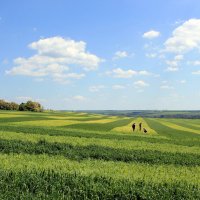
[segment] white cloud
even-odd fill
[[[84,75],[86,74],[81,73],[83,74],[71,73],[62,74],[60,73],[55,73],[53,77],[53,80],[62,84],[66,84],[71,82],[70,81],[69,79],[80,79],[86,76]]]
[[[178,25],[183,23],[185,21],[183,20],[178,20],[176,21],[175,21],[173,25]]]
[[[188,64],[191,65],[196,66],[200,66],[200,60],[196,60],[194,61],[189,61]]]
[[[32,99],[34,98],[27,96],[20,96],[16,97],[16,99],[24,102],[31,100],[30,101],[34,100]]]
[[[192,72],[193,75],[200,75],[200,70]]]
[[[151,75],[151,73],[145,70],[142,70],[137,72],[139,75]]]
[[[179,83],[184,84],[186,83],[186,80],[180,80]]]
[[[102,89],[106,87],[103,85],[96,85],[94,86],[90,86],[89,89],[90,92],[98,92]]]
[[[167,71],[171,72],[175,72],[179,71],[179,68],[173,67],[169,67],[168,66]]]
[[[162,89],[166,89],[169,90],[170,89],[174,89],[174,87],[167,85],[163,85],[159,87]]]
[[[146,32],[143,34],[143,38],[152,39],[160,36],[160,32],[153,30],[149,30],[151,31]]]
[[[106,74],[109,75],[110,75],[116,78],[131,78],[136,75],[150,75],[152,74],[144,70],[139,71],[131,70],[133,69],[125,70],[124,70],[120,68],[116,68],[111,71],[107,71]]]
[[[157,57],[157,54],[155,53],[148,53],[144,55],[148,58],[153,58]]]
[[[177,54],[174,58],[174,60],[179,61],[183,60],[184,56],[180,54],[178,56]]]
[[[129,69],[131,70],[124,70],[120,68],[115,68],[117,69],[113,69],[112,72],[113,76],[117,78],[130,78],[137,74],[137,72],[136,71]]]
[[[125,86],[121,85],[114,85],[111,87],[115,90],[118,90],[125,89]]]
[[[19,96],[15,98],[19,103],[23,102],[32,101],[40,102],[41,103],[42,102],[43,103],[47,101],[46,99],[38,98],[34,98],[27,96]]]
[[[185,53],[192,50],[196,48],[200,48],[200,19],[189,19],[189,20],[184,22],[183,24],[179,26],[173,31],[172,35],[173,36],[166,40],[166,42],[164,43],[165,47],[165,51],[175,53]]]
[[[83,96],[79,95],[75,95],[77,96],[73,96],[72,99],[76,101],[85,101],[87,98]]]
[[[39,98],[34,101],[41,103],[42,102],[43,103],[48,101],[45,99],[44,99]]]
[[[168,71],[174,72],[179,70],[179,65],[181,61],[182,59],[183,61],[184,56],[182,55],[177,55],[172,59],[174,60],[167,60],[166,63],[168,65],[167,70]]]
[[[142,88],[150,86],[149,85],[149,84],[142,80],[140,80],[135,82],[134,81],[134,86],[137,88]]]
[[[77,66],[81,68],[86,71],[93,70],[97,69],[99,65],[102,60],[97,56],[86,51],[86,43],[82,41],[77,42],[73,40],[69,39],[65,39],[61,37],[50,37],[52,38],[41,39],[38,41],[34,42],[29,45],[30,48],[36,50],[37,52],[36,54],[28,58],[24,58],[20,57],[15,59],[13,68],[5,72],[8,74],[15,75],[22,75],[29,76],[42,77],[49,76],[55,80],[59,79],[59,81],[70,79],[78,79],[84,77],[83,73],[79,74],[75,73],[68,73],[69,69],[73,68],[73,66]]]
[[[115,53],[113,59],[118,59],[128,57],[128,53],[125,51],[118,51],[116,52]]]

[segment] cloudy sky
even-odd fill
[[[200,109],[200,0],[195,0],[115,0],[103,0],[99,1],[89,0],[80,1],[76,0],[32,0],[28,1],[22,0],[15,1],[3,0],[0,3],[0,98],[10,101],[22,102],[29,100],[40,101],[46,108],[59,109],[168,109]]]

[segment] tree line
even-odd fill
[[[41,104],[37,102],[32,101],[28,101],[25,103],[18,104],[14,102],[8,102],[4,100],[0,99],[0,110],[11,110],[26,111],[38,112],[42,112],[43,110],[43,108]]]

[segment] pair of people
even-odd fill
[[[135,131],[136,125],[134,122],[132,125],[133,133]],[[139,131],[142,131],[142,123],[140,121],[139,126]],[[147,131],[144,127],[143,129],[144,133],[147,133]]]

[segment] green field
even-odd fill
[[[118,199],[200,199],[200,119],[146,118],[137,118],[118,116],[112,116],[74,112],[46,112],[40,113],[5,111],[0,111],[0,199]],[[134,133],[131,126],[134,121],[138,125],[141,121],[144,127],[148,130],[147,134],[139,130],[137,125]]]

